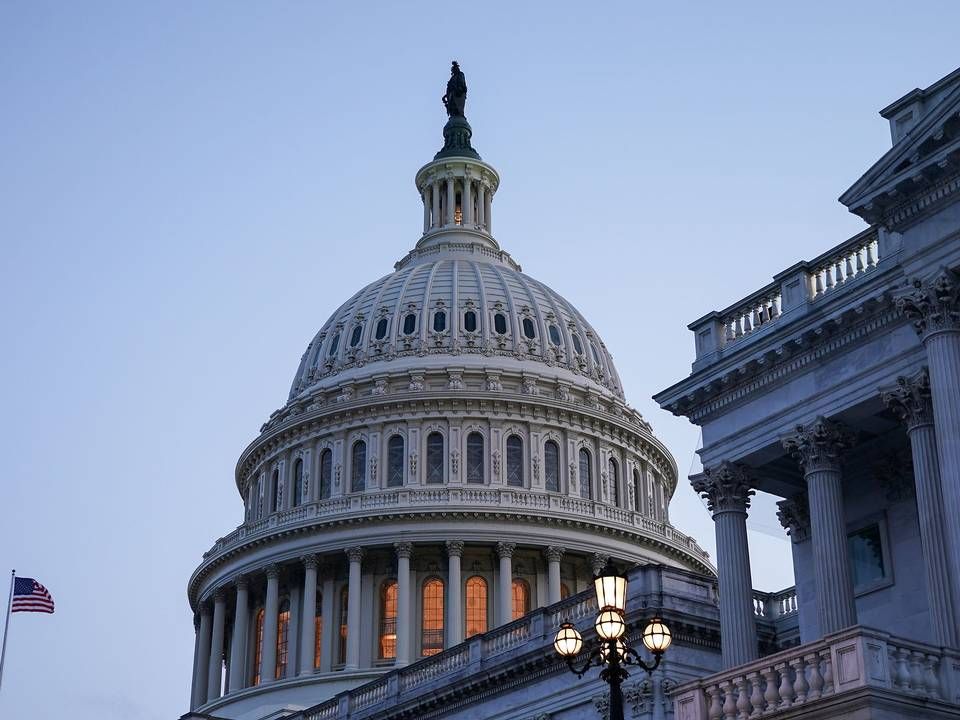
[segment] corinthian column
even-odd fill
[[[448,175],[446,182],[446,213],[445,224],[452,227],[455,223],[455,185],[453,175]]]
[[[924,369],[912,378],[899,377],[896,387],[885,390],[882,394],[883,401],[906,423],[911,446],[918,515],[932,627],[936,644],[958,648],[958,626],[960,622],[956,600],[960,595],[960,572],[950,573],[947,555],[943,499],[937,452],[937,439],[935,430],[928,371]]]
[[[548,565],[548,604],[553,604],[561,600],[561,582],[560,563],[565,552],[565,548],[557,546],[548,546],[544,552]]]
[[[314,665],[316,626],[317,582],[319,559],[316,555],[306,555],[302,560],[305,570],[303,590],[303,603],[301,621],[300,656],[300,675],[311,675],[314,671]]]
[[[397,611],[396,628],[397,638],[395,667],[401,667],[410,663],[411,634],[411,589],[410,562],[413,545],[408,542],[400,542],[393,544],[397,555]]]
[[[790,537],[793,563],[794,568],[801,567],[800,545],[810,540],[810,516],[806,491],[792,498],[779,501],[777,515],[780,522]],[[797,597],[797,606],[801,644],[813,642],[821,638],[817,616],[818,601],[816,595],[815,580],[811,579],[799,582],[795,576],[795,589]]]
[[[260,683],[274,682],[276,673],[278,621],[279,597],[279,577],[280,571],[278,565],[272,564],[265,568],[267,583],[261,651]]]
[[[208,702],[218,699],[221,695],[226,611],[226,596],[223,589],[217,589],[214,598],[214,609],[212,635],[208,672],[207,697]]]
[[[359,668],[361,609],[361,562],[366,552],[360,547],[354,547],[346,550],[349,563],[348,598],[347,629],[347,648],[345,670],[355,670]]]
[[[497,619],[497,626],[511,622],[512,618],[512,556],[516,547],[516,543],[499,542],[496,547],[499,560]]]
[[[194,691],[191,705],[194,709],[205,703],[207,696],[207,687],[211,637],[211,609],[208,603],[201,601],[200,610],[199,641],[197,645],[197,655],[195,665],[195,671],[193,687]]]
[[[446,546],[448,554],[448,592],[447,615],[447,647],[451,647],[463,641],[463,620],[462,616],[463,608],[461,585],[461,560],[465,542],[457,540],[446,541]]]
[[[745,466],[724,461],[719,466],[705,470],[704,474],[693,482],[693,488],[707,500],[715,525],[719,582],[722,663],[727,668],[745,664],[759,657],[746,526],[747,510],[753,490]]]
[[[239,576],[236,581],[236,601],[233,628],[231,639],[230,672],[228,685],[231,693],[238,691],[244,687],[246,678],[245,669],[247,628],[249,623],[249,588],[247,576]]]
[[[856,623],[856,611],[853,585],[847,547],[847,539],[842,494],[841,453],[853,444],[853,435],[843,425],[819,416],[815,421],[805,426],[798,426],[793,434],[783,439],[782,444],[798,461],[804,474],[808,493],[813,548],[814,570],[817,588],[820,630],[824,635],[842,630]]]

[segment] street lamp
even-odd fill
[[[594,580],[599,610],[595,625],[598,642],[581,666],[577,666],[574,659],[580,654],[584,645],[582,636],[571,622],[564,622],[556,634],[554,648],[561,657],[565,658],[571,671],[579,677],[583,676],[590,667],[601,667],[600,677],[610,685],[610,720],[624,720],[623,701],[621,685],[628,674],[624,666],[635,665],[650,674],[659,666],[663,655],[671,643],[672,638],[670,630],[661,618],[655,617],[648,622],[642,633],[642,642],[654,658],[652,663],[647,663],[631,648],[622,639],[626,633],[625,613],[627,580],[626,576],[616,572],[611,562]]]

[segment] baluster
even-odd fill
[[[847,255],[845,259],[845,263],[844,267],[845,277],[848,279],[853,276],[854,273],[852,263],[852,255]]]
[[[896,648],[894,652],[896,660],[895,665],[896,669],[895,684],[898,688],[906,690],[910,687],[910,673],[907,661],[908,651],[902,648]]]
[[[751,685],[750,703],[752,710],[750,717],[757,717],[762,713],[764,705],[764,699],[761,687],[761,677],[759,671],[753,671],[748,675]]]
[[[773,316],[772,314],[771,301],[766,299],[761,307],[761,316],[763,322],[769,322]]]
[[[820,651],[820,656],[823,661],[823,687],[821,697],[825,696],[832,695],[834,691],[834,682],[832,666],[831,652],[829,648]]]
[[[827,266],[824,270],[825,277],[826,283],[826,291],[828,291],[834,287],[834,279],[831,271],[831,267]]]
[[[925,672],[926,678],[925,682],[929,697],[933,699],[941,699],[939,679],[937,674],[936,667],[939,658],[933,654],[925,656]]]
[[[707,687],[706,692],[710,699],[708,714],[708,720],[721,720],[723,713],[723,709],[721,699],[722,694],[717,684],[715,684]]]
[[[863,252],[863,247],[858,247],[855,254],[856,260],[856,270],[857,274],[861,273],[864,269],[864,265],[862,259],[861,253]]]
[[[873,247],[874,243],[871,241],[866,247],[866,260],[868,268],[873,268],[876,264],[873,254]]]
[[[747,334],[752,331],[753,327],[751,323],[751,313],[749,309],[743,314],[744,330],[744,334]]]
[[[720,689],[724,692],[725,697],[723,707],[723,716],[724,720],[736,720],[736,715],[737,709],[734,697],[734,686],[732,682],[728,681],[724,681],[719,684]]]
[[[735,322],[735,337],[739,338],[744,334],[743,331],[741,321],[741,316],[737,315]]]
[[[836,262],[834,270],[835,282],[837,286],[843,283],[845,279],[842,274],[842,268],[841,261],[839,258]]]
[[[795,695],[794,704],[801,704],[805,702],[807,696],[808,686],[805,676],[804,663],[803,656],[790,660],[789,663],[794,672],[795,678],[793,688]]]
[[[774,710],[778,707],[780,700],[777,684],[777,672],[772,666],[763,670],[763,673],[766,685],[764,695],[766,702],[765,712],[769,712]]]
[[[760,326],[764,320],[761,316],[761,312],[759,312],[763,309],[763,305],[753,308],[753,327],[756,328]]]
[[[794,695],[793,686],[790,679],[790,674],[788,666],[786,662],[777,664],[776,668],[780,673],[781,680],[779,690],[781,698],[780,708],[789,708],[792,704],[792,700]]]
[[[819,667],[819,655],[815,652],[804,656],[809,670],[809,680],[807,696],[807,701],[814,701],[820,697],[824,683]]]
[[[925,681],[924,654],[915,650],[910,655],[911,685],[911,689],[916,693],[925,697],[926,695]]]
[[[731,323],[728,319],[725,323],[725,337],[726,341],[732,341],[735,337],[733,328]]]
[[[821,271],[819,268],[815,273],[815,296],[819,296],[823,294],[824,290],[823,283],[821,277]]]
[[[747,689],[747,680],[745,676],[741,676],[736,679],[736,685],[738,698],[736,704],[738,712],[737,716],[738,720],[748,720],[750,713],[751,706],[749,696]]]

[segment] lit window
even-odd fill
[[[462,205],[461,194],[457,192],[455,206],[454,221],[456,225],[462,225],[463,218]]]
[[[507,334],[507,328],[506,317],[502,313],[498,313],[494,315],[494,328],[496,333],[502,335]]]
[[[381,591],[381,615],[380,638],[380,659],[396,659],[397,622],[398,584],[396,580],[387,580],[383,585]]]
[[[475,332],[477,329],[477,317],[475,312],[471,311],[467,311],[464,315],[464,329],[468,332]]]
[[[362,325],[358,325],[354,327],[351,335],[350,344],[351,347],[356,347],[360,342],[362,335]]]
[[[260,685],[260,670],[262,658],[262,649],[265,613],[262,607],[257,611],[255,623],[255,648],[254,659],[253,678],[252,685]]]
[[[322,595],[318,595],[315,611],[314,626],[314,669],[319,669],[321,664],[322,644],[323,619],[322,612]]]
[[[466,638],[487,632],[488,627],[488,586],[486,580],[479,576],[473,576],[466,581]]]
[[[332,466],[332,453],[330,449],[326,449],[321,453],[320,464],[320,499],[328,499],[331,494]]]
[[[427,472],[426,483],[442,483],[444,480],[444,440],[442,434],[438,432],[433,432],[428,435],[427,440]]]
[[[471,432],[467,438],[467,482],[472,483],[484,483],[484,437],[478,432]]]
[[[443,311],[438,311],[434,313],[433,322],[433,330],[438,333],[443,332],[446,328],[446,313]]]
[[[571,593],[569,586],[565,583],[561,583],[560,588],[560,592],[561,600],[569,597]]]
[[[385,339],[389,326],[389,322],[387,318],[381,318],[378,322],[376,328],[375,335],[375,339],[380,340]]]
[[[333,338],[331,342],[330,348],[328,354],[331,357],[335,355],[337,351],[339,343],[340,335],[338,332]]]
[[[351,492],[361,492],[365,490],[365,483],[366,475],[365,471],[366,459],[366,443],[361,440],[354,443],[352,450],[351,475]]]
[[[882,583],[886,576],[881,529],[878,523],[874,523],[848,534],[847,541],[855,590],[861,590]]]
[[[421,650],[423,657],[436,654],[443,650],[444,634],[444,585],[440,579],[434,578],[426,582],[423,587],[422,606],[422,625]]]
[[[295,461],[294,470],[294,506],[298,506],[302,504],[303,500],[303,479],[303,462],[301,458],[299,458]]]
[[[413,334],[416,328],[416,322],[417,318],[416,314],[412,313],[408,313],[404,318],[403,327],[403,332],[405,335],[409,335]]]
[[[589,452],[585,449],[579,450],[579,468],[580,494],[582,498],[588,499],[592,499],[592,484],[591,457]]]
[[[277,621],[277,648],[275,674],[275,679],[280,679],[286,676],[288,657],[290,613],[290,603],[288,599],[284,599],[280,605]]]
[[[544,465],[545,485],[546,491],[558,492],[560,481],[560,454],[558,444],[551,440],[545,443],[544,450]]]
[[[507,485],[522,487],[524,483],[523,462],[523,446],[522,439],[516,435],[512,435],[507,439],[506,452],[506,479]]]
[[[530,588],[528,583],[522,579],[517,578],[512,581],[512,619],[515,620],[522,617],[530,611]]]
[[[398,435],[393,435],[388,442],[388,456],[387,483],[388,487],[397,487],[403,485],[404,475],[404,440],[402,436]]]
[[[523,318],[522,324],[523,330],[524,335],[529,339],[533,339],[536,337],[535,332],[535,328],[532,319],[528,318]]]
[[[271,486],[273,502],[273,512],[276,512],[282,509],[283,491],[283,487],[279,478],[279,470],[274,469],[271,478]]]
[[[611,503],[615,505],[619,506],[619,482],[618,463],[611,457],[608,464],[609,470],[609,478],[611,498]]]
[[[581,340],[577,333],[574,333],[571,335],[574,346],[575,352],[580,355],[584,354],[583,353],[583,348]]]
[[[559,328],[555,325],[551,324],[548,329],[550,341],[557,346],[561,346],[561,336]]]
[[[347,629],[349,592],[349,586],[344,586],[341,591],[340,596],[339,618],[340,622],[338,652],[338,664],[345,664],[346,660],[347,640]]]

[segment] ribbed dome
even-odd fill
[[[413,251],[397,265],[397,270],[360,290],[330,317],[308,346],[291,388],[290,399],[350,380],[393,369],[374,365],[404,366],[412,363],[424,369],[451,365],[522,370],[525,364],[536,363],[550,368],[549,375],[623,400],[621,384],[610,354],[596,332],[575,307],[552,289],[525,274],[507,254],[476,242],[435,244]]]

